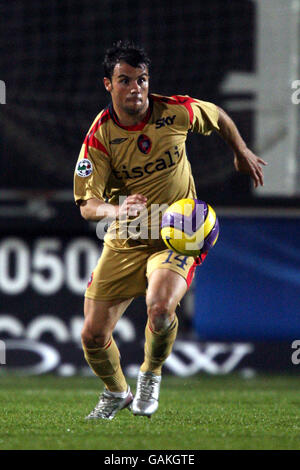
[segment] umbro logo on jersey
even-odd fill
[[[174,116],[167,116],[165,119],[164,117],[157,120],[156,119],[155,125],[156,123],[156,129],[158,129],[167,125],[169,125],[173,124],[176,117],[176,115],[172,115]]]
[[[127,138],[115,138],[117,139],[113,139],[111,142],[110,140],[110,144],[120,144],[129,139]]]

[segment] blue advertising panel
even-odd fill
[[[220,233],[218,242],[208,255],[203,265],[197,268],[194,282],[195,296],[195,308],[194,325],[197,335],[201,339],[227,340],[278,341],[300,339],[300,218],[219,217],[220,225]]]

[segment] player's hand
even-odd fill
[[[134,216],[136,216],[142,211],[146,208],[147,198],[144,196],[140,194],[135,194],[128,196],[123,203],[119,208],[118,215],[119,213],[119,217],[123,215],[136,217]]]
[[[255,187],[258,187],[259,185],[263,186],[264,184],[263,166],[268,164],[261,158],[256,156],[251,150],[247,148],[247,149],[240,152],[235,152],[234,157],[234,165],[237,171],[246,174],[250,175],[254,182]]]

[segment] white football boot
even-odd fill
[[[150,418],[153,413],[157,410],[158,406],[159,394],[160,390],[161,376],[156,375],[151,372],[143,372],[139,371],[137,382],[137,387],[136,394],[132,403],[131,408],[134,415],[138,415],[147,416]]]
[[[113,419],[115,415],[118,411],[130,406],[133,400],[133,396],[130,390],[130,388],[128,385],[128,392],[125,398],[116,397],[112,393],[105,389],[101,395],[98,403],[94,409],[85,419],[89,420],[92,419],[105,419],[109,420]]]

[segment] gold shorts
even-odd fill
[[[95,300],[107,300],[128,299],[134,297],[145,296],[147,287],[147,280],[149,276],[155,269],[162,268],[176,272],[182,276],[187,282],[188,288],[192,280],[194,274],[195,266],[194,258],[176,254],[171,250],[167,249],[160,251],[156,251],[150,248],[146,248],[142,250],[130,250],[122,252],[113,250],[104,244],[103,251],[100,257],[97,265],[91,276],[85,293],[85,297]]]

